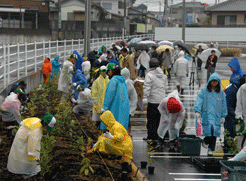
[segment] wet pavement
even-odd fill
[[[184,181],[191,181],[195,180],[204,181],[217,181],[221,180],[221,176],[220,171],[217,170],[217,174],[212,172],[216,170],[206,172],[197,165],[194,161],[193,157],[180,155],[182,154],[177,151],[169,151],[168,140],[165,140],[164,147],[159,150],[155,150],[151,158],[155,160],[153,166],[155,166],[155,173],[152,175],[148,174],[148,169],[141,169],[148,179],[152,181],[173,181],[177,180]],[[190,80],[190,75],[186,80],[186,88],[184,92],[184,96],[180,97],[186,109],[187,115],[187,126],[185,130],[186,134],[190,134],[195,135],[195,114],[193,110],[194,103],[198,94],[199,90],[207,84],[206,75],[205,62],[203,62],[202,69],[197,72],[194,64],[192,67],[192,61],[189,61],[190,72],[194,71],[195,79],[194,86],[189,86]],[[139,167],[141,167],[140,161],[147,161],[151,157],[147,154],[149,146],[147,142],[143,140],[143,137],[147,137],[146,122],[146,118],[142,118],[143,123],[142,125],[134,126],[132,127],[133,143],[133,160],[135,164]],[[221,57],[218,61],[216,68],[216,71],[219,75],[222,80],[229,79],[232,73],[227,65],[232,58],[233,57]],[[169,88],[167,93],[169,93],[176,89],[175,82],[175,78],[173,74],[169,83]],[[240,57],[239,60],[242,68],[245,73],[246,71],[246,57]],[[207,157],[207,150],[201,146],[201,156]],[[223,143],[223,133],[224,129],[222,127],[221,132],[221,140]],[[142,116],[137,117],[146,117],[146,112],[144,112]],[[217,139],[217,145],[221,144],[218,137]],[[198,79],[200,80],[200,86],[199,88]],[[221,157],[216,157],[219,159],[224,159]],[[209,158],[213,158],[211,155]],[[138,114],[140,114],[138,110]]]

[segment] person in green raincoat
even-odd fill
[[[107,67],[105,66],[101,66],[100,69],[100,75],[94,82],[92,86],[92,92],[93,106],[93,110],[92,121],[96,121],[98,128],[100,125],[100,110],[102,109],[104,101],[105,93],[109,80],[109,79],[106,73]]]

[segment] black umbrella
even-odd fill
[[[145,44],[138,44],[135,48],[135,50],[149,50],[149,46]]]
[[[136,37],[132,37],[127,40],[125,41],[127,42],[131,41],[133,38],[137,38]]]
[[[142,41],[151,40],[153,40],[149,37],[145,37],[147,38],[143,38]]]
[[[176,41],[178,42],[174,42],[174,45],[176,45],[181,48],[183,49],[181,50],[184,50],[187,54],[191,55],[190,51],[189,51],[188,47],[185,47],[187,46],[180,41]]]
[[[134,48],[139,44],[137,43],[130,43],[128,46],[129,49]]]

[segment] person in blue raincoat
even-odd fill
[[[78,69],[73,72],[72,82],[74,93],[74,99],[77,100],[78,98],[79,92],[77,91],[77,87],[78,85],[82,85],[84,88],[88,88],[87,83],[86,77],[83,75],[80,69]],[[71,101],[74,102],[74,100]]]
[[[228,131],[228,135],[224,137],[224,151],[226,154],[229,150],[227,149],[229,148],[227,142],[227,136],[229,136],[233,138],[236,136],[234,132],[235,116],[236,116],[235,112],[237,99],[237,93],[240,86],[240,76],[238,75],[234,76],[230,79],[230,85],[225,88],[227,89],[224,90],[226,97],[227,104],[228,114],[225,119],[224,128],[224,129]]]
[[[52,62],[52,76],[56,76],[60,73],[60,69],[61,63],[59,61],[59,55],[56,55]]]
[[[221,80],[218,74],[219,73],[213,73],[210,77],[206,87],[202,88],[197,97],[195,102],[194,109],[197,118],[203,118],[201,119],[197,119],[197,121],[201,121],[202,122],[203,132],[203,136],[205,136],[203,146],[210,149],[209,151],[214,151],[215,149],[216,141],[216,137],[220,137],[221,122],[222,124],[225,122],[225,118],[228,114],[227,105],[225,94],[221,89]]]
[[[240,76],[240,85],[239,87],[243,84],[245,83],[245,74],[242,70],[238,59],[239,58],[235,57],[228,63],[228,66],[232,69],[230,70],[234,73],[231,75],[231,79],[232,78],[236,76]]]
[[[79,68],[81,72],[82,70],[82,64],[84,61],[83,57],[76,51],[78,50],[74,50],[73,53],[74,54],[78,55],[77,56],[76,63],[75,61],[75,66],[78,71]]]
[[[121,68],[119,62],[118,61],[114,59],[112,54],[111,53],[108,57],[109,63],[113,63],[117,65]]]
[[[128,131],[129,119],[130,105],[127,90],[126,79],[122,76],[121,75],[121,70],[116,64],[110,63],[109,63],[107,67],[107,72],[111,80],[109,81],[105,94],[104,102],[103,107],[101,110],[101,114],[102,113],[107,110],[111,111],[113,114],[116,120],[117,121]],[[102,122],[101,121],[100,129],[107,129],[106,125]]]

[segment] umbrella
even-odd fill
[[[142,41],[151,40],[153,40],[149,37],[145,37],[147,38],[143,38]]]
[[[191,55],[190,51],[189,50],[186,46],[185,44],[181,43],[181,40],[180,42],[176,42],[176,44],[174,41],[174,45],[176,45],[181,48],[183,49],[181,50],[184,50],[187,54]]]
[[[129,49],[134,48],[139,44],[135,43],[130,43],[128,46]]]
[[[167,45],[173,47],[173,43],[169,41],[162,41],[157,44],[159,45]]]
[[[131,39],[132,40],[128,43],[136,43],[141,42],[142,39],[140,38],[135,38]]]
[[[205,50],[209,48],[206,44],[202,43],[198,43],[200,44],[196,44],[194,47],[197,49],[199,49],[199,47],[200,45],[202,49]]]
[[[120,45],[115,45],[115,47],[119,50],[120,50],[124,47],[118,46]]]
[[[207,61],[208,57],[211,55],[211,51],[214,50],[215,51],[215,55],[219,58],[221,54],[221,53],[218,49],[214,48],[210,48],[206,50],[205,50],[199,55],[197,56],[203,61]]]
[[[179,41],[175,41],[173,44],[175,45],[180,44],[184,44],[183,40],[177,40]]]
[[[125,42],[120,40],[121,41],[117,41],[116,44],[119,44],[124,45],[124,43],[126,47],[127,46],[129,45]]]
[[[149,46],[146,44],[138,44],[135,48],[135,50],[149,50]]]
[[[162,45],[160,46],[155,50],[157,51],[161,51],[162,52],[166,50],[167,49],[171,50],[174,49],[170,46],[166,45]]]
[[[157,46],[157,44],[153,41],[147,40],[149,41],[142,41],[138,43],[141,44],[147,44],[149,46]]]
[[[128,39],[125,41],[128,42],[130,41],[134,38],[136,37],[132,37]]]

